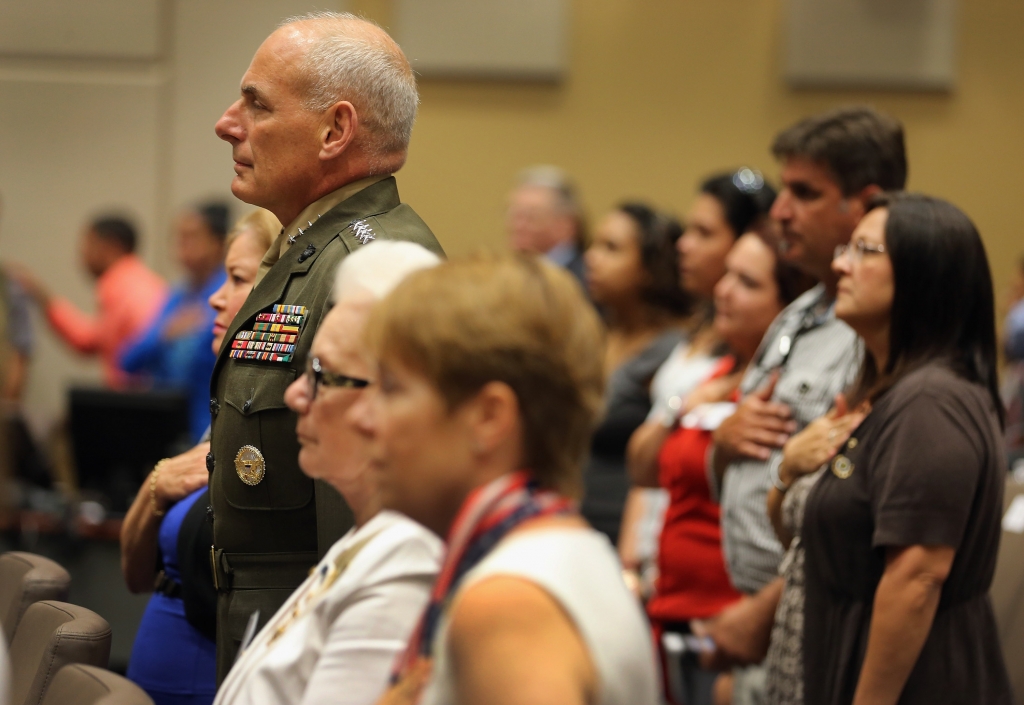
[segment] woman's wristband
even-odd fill
[[[782,494],[785,494],[791,487],[783,482],[780,475],[780,470],[782,463],[781,459],[777,462],[770,463],[769,468],[769,474],[771,482],[774,488]]]
[[[154,516],[161,517],[165,515],[166,511],[158,509],[156,497],[156,486],[158,478],[164,464],[168,462],[166,458],[159,461],[155,466],[150,476],[149,487],[149,493],[151,509]]]

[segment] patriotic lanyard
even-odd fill
[[[518,471],[503,476],[473,491],[464,502],[449,532],[445,557],[425,612],[392,676],[392,683],[396,683],[422,658],[430,659],[432,653],[434,638],[441,616],[465,575],[476,565],[512,530],[527,520],[542,517],[571,514],[576,511],[575,503],[551,490],[542,489],[528,472]]]

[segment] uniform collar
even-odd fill
[[[308,271],[329,243],[360,220],[392,210],[401,203],[394,177],[385,177],[372,184],[365,186],[326,212],[306,230],[298,242],[303,248],[303,254],[296,256],[288,256],[276,262],[257,283],[226,332],[224,345],[218,356],[218,367],[226,357],[225,353],[238,330],[247,320],[263,309],[280,301],[291,277]],[[351,249],[342,237],[345,248]]]
[[[309,230],[316,221],[335,207],[370,186],[390,177],[390,174],[371,176],[349,183],[311,203],[283,230],[265,255],[259,269],[256,281],[259,282],[270,268]]]

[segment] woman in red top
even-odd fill
[[[746,365],[753,356],[771,321],[810,284],[800,273],[777,259],[774,249],[755,233],[748,233],[739,238],[726,259],[726,272],[714,289],[714,330],[730,351],[708,378],[685,401],[679,424],[663,445],[656,462],[647,466],[633,466],[633,480],[637,485],[667,489],[670,499],[660,540],[656,592],[647,606],[658,640],[665,632],[689,633],[690,620],[711,618],[740,596],[728,580],[721,549],[719,507],[709,482],[706,458],[711,441],[711,432],[732,410],[731,403]],[[693,663],[683,667],[682,684],[687,703],[709,701],[713,674],[699,672]],[[667,664],[669,683],[675,682],[676,669]]]

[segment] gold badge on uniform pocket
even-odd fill
[[[836,456],[832,462],[831,468],[834,475],[841,479],[846,479],[850,477],[854,470],[854,464],[849,458],[841,454]]]
[[[251,445],[245,445],[239,449],[235,459],[235,464],[236,472],[241,481],[247,485],[254,486],[260,483],[265,475],[265,461],[261,452],[255,447]]]

